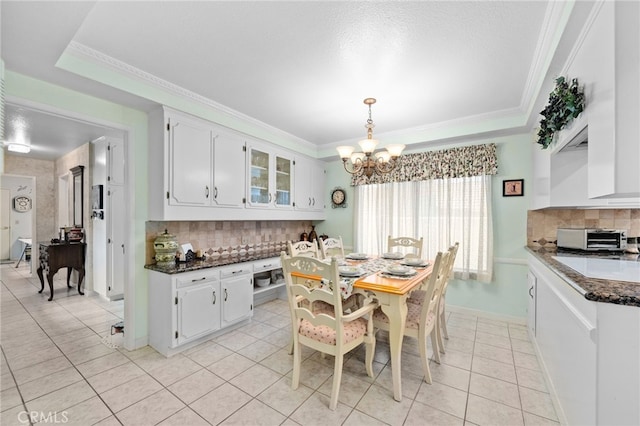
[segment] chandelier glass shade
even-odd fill
[[[397,165],[399,158],[406,145],[398,144],[392,144],[385,146],[386,150],[375,152],[375,149],[379,141],[373,138],[373,130],[374,126],[371,116],[371,107],[377,100],[373,98],[367,98],[363,101],[369,107],[369,117],[365,126],[367,130],[367,138],[357,142],[363,152],[353,152],[357,149],[352,146],[338,146],[337,150],[343,162],[343,166],[348,173],[359,176],[364,175],[368,178],[376,173],[381,175],[393,171]]]

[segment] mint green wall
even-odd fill
[[[148,142],[146,113],[129,108],[9,71],[5,71],[5,95],[41,104],[103,122],[110,122],[117,126],[130,129],[130,139],[127,143],[133,143],[134,157],[129,159],[133,164],[132,184],[134,191],[134,220],[132,227],[135,243],[133,248],[135,255],[133,264],[135,279],[135,339],[145,339],[147,335],[147,273],[143,267],[145,263],[145,222],[147,218],[147,201],[148,185],[147,172]]]
[[[455,280],[450,284],[447,295],[447,302],[452,305],[505,316],[525,318],[527,310],[526,265],[525,244],[526,246],[526,221],[528,205],[528,186],[530,182],[531,171],[530,144],[533,143],[531,135],[525,134],[515,136],[476,141],[472,144],[480,144],[493,142],[497,144],[498,166],[498,174],[493,177],[492,194],[492,205],[494,240],[494,280],[490,283],[482,283],[471,280],[465,281]],[[347,189],[348,205],[346,209],[327,209],[325,221],[317,222],[317,229],[330,235],[342,235],[344,245],[353,248],[353,191],[348,173],[344,171],[341,160],[336,160],[326,164],[326,189],[327,205],[330,206],[330,192],[337,185]],[[525,179],[524,197],[502,197],[502,180],[507,179]],[[432,150],[444,149],[449,146],[441,146]]]

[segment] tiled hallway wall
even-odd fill
[[[527,221],[527,246],[555,246],[557,229],[562,227],[579,228],[605,228],[622,229],[628,231],[628,237],[640,236],[640,209],[546,209],[542,210],[529,210]]]

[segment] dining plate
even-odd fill
[[[386,268],[389,273],[404,275],[410,274],[410,273],[414,271],[412,268],[406,266],[400,265],[391,265]]]
[[[399,252],[387,252],[389,253],[384,253],[382,254],[382,258],[389,259],[400,259],[404,258],[404,254]]]
[[[423,259],[415,257],[406,257],[402,263],[402,264],[410,266],[421,266],[425,265],[425,263]]]
[[[349,266],[339,266],[338,269],[340,275],[353,277],[362,275],[364,272],[361,268],[357,267]]]
[[[357,260],[364,260],[368,259],[368,257],[366,253],[351,253],[346,256],[346,257],[350,259]]]

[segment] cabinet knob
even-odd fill
[[[533,287],[532,285],[529,290],[529,295],[532,299],[533,297],[533,293],[532,295]]]
[[[228,298],[228,295],[226,287],[224,290],[224,301],[226,302]]]
[[[218,191],[217,187],[214,187],[214,199],[217,199]]]
[[[215,290],[214,289],[212,296],[212,304],[215,305],[217,299]]]
[[[209,198],[209,187],[207,186],[205,186],[205,194],[206,198]]]

